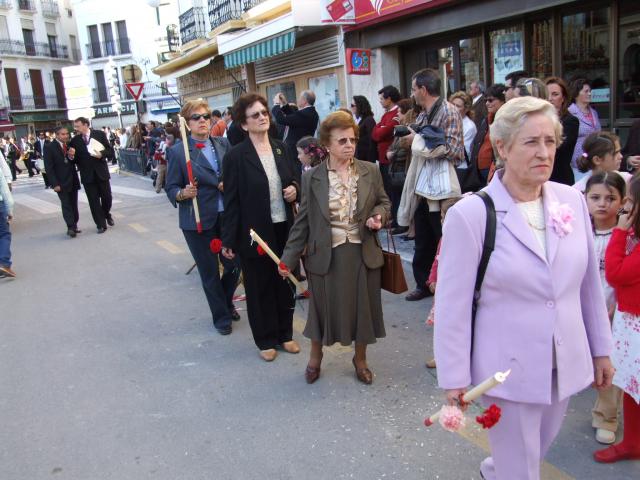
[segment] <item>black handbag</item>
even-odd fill
[[[486,186],[481,177],[475,162],[470,162],[467,155],[466,150],[465,151],[465,159],[467,163],[467,168],[460,168],[456,167],[456,173],[458,177],[462,193],[472,192],[476,192]]]

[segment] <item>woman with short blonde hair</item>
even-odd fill
[[[463,91],[459,91],[452,94],[449,99],[449,102],[453,104],[459,112],[462,119],[464,144],[467,160],[471,158],[471,150],[475,136],[477,132],[477,128],[473,116],[474,113],[472,109],[473,103],[470,95]]]
[[[483,192],[485,200],[474,194],[459,202],[448,211],[443,234],[438,267],[437,301],[435,305],[435,351],[439,386],[445,390],[448,404],[456,404],[470,384],[476,385],[498,372],[511,371],[507,380],[481,399],[485,407],[495,403],[501,410],[501,421],[489,431],[491,455],[481,463],[481,476],[487,480],[539,479],[541,462],[561,428],[570,397],[593,383],[599,390],[611,386],[613,371],[609,358],[612,348],[611,330],[601,286],[589,215],[583,195],[571,187],[548,181],[562,131],[554,107],[547,101],[533,97],[511,99],[497,113],[490,132],[491,142],[504,164]],[[474,291],[484,242],[494,232],[495,242],[479,292]],[[487,219],[494,218],[493,229]]]
[[[338,111],[327,116],[320,126],[319,135],[320,142],[328,151],[328,159],[303,174],[301,204],[282,256],[282,261],[290,270],[297,266],[302,253],[306,249],[306,271],[311,293],[307,323],[303,333],[311,342],[311,353],[305,375],[307,383],[315,382],[319,378],[323,347],[339,342],[343,345],[350,345],[355,341],[355,354],[353,361],[357,379],[366,384],[372,383],[373,375],[367,366],[366,351],[368,345],[385,336],[381,302],[381,271],[384,261],[376,233],[389,219],[390,203],[384,190],[381,173],[374,163],[354,159],[358,136],[358,128],[351,114]],[[280,269],[280,274],[285,276],[287,271]]]

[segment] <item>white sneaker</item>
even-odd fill
[[[595,435],[596,441],[602,444],[609,445],[614,443],[616,438],[615,433],[604,429],[598,428]]]

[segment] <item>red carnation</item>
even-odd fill
[[[259,245],[257,247],[257,251],[260,256],[262,256],[266,254],[265,250]]]
[[[493,404],[485,410],[481,416],[477,416],[476,420],[484,429],[488,429],[492,428],[496,424],[497,424],[501,417],[501,409],[497,405]]]
[[[220,252],[222,248],[222,242],[219,238],[215,238],[211,240],[210,245],[210,250],[215,254],[221,253]]]
[[[196,142],[195,147],[199,149],[203,149],[205,146],[205,144],[203,143],[197,143]]]
[[[288,273],[289,271],[289,270],[287,266],[284,262],[281,261],[279,264],[279,268],[283,271],[284,271]]]

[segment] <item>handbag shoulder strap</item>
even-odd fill
[[[393,254],[397,253],[397,252],[394,239],[392,234],[391,233],[391,228],[386,228],[387,238],[387,248],[389,249],[391,245],[393,248]]]
[[[471,350],[473,350],[473,344],[475,329],[475,322],[478,303],[481,296],[480,291],[491,255],[495,247],[495,241],[497,224],[495,207],[492,198],[484,191],[475,192],[484,202],[486,210],[486,220],[484,241],[481,259],[478,267],[472,303]]]
[[[427,117],[427,125],[431,125],[434,119],[436,114],[440,108],[443,102],[443,101],[442,97],[439,97],[435,104],[433,106]]]

